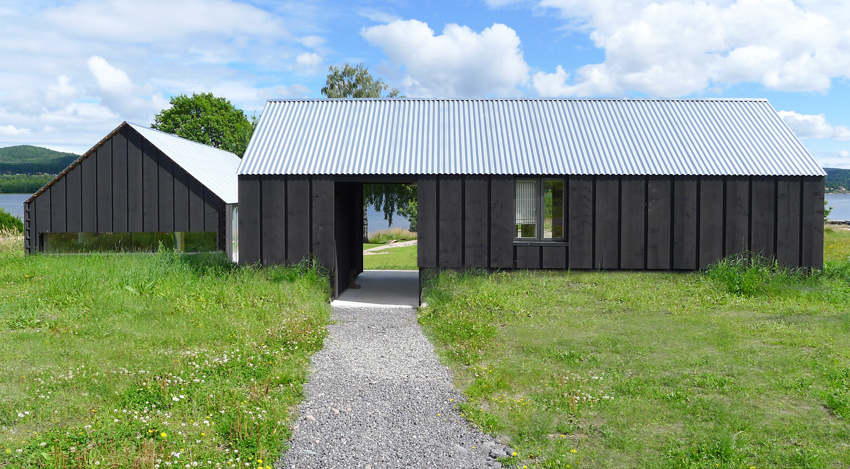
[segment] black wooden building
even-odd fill
[[[457,100],[425,99],[421,100],[284,100],[268,102],[239,170],[240,263],[293,263],[311,257],[332,270],[337,294],[346,288],[352,272],[362,272],[361,226],[362,184],[367,183],[416,183],[418,187],[418,262],[420,269],[543,269],[696,270],[729,255],[748,252],[771,257],[790,267],[822,268],[824,172],[766,100],[601,100],[505,99]]]
[[[124,122],[24,203],[25,251],[29,253],[44,250],[49,235],[55,233],[118,233],[217,232],[219,249],[231,251],[231,218],[236,213],[237,195],[236,170],[241,160],[234,154],[145,127]]]

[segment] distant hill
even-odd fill
[[[850,192],[850,169],[825,168],[827,175],[825,179],[825,188],[827,193],[834,192]]]
[[[0,148],[0,174],[36,174],[40,173],[57,174],[66,168],[69,164],[77,159],[80,155],[55,151],[45,148],[28,145],[20,145]]]

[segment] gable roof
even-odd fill
[[[268,100],[238,171],[238,175],[395,175],[458,174],[533,175],[731,175],[822,176],[826,173],[765,99],[716,99],[692,100],[627,99],[336,99],[328,100]]]
[[[233,153],[150,128],[128,123],[130,127],[134,129],[188,173],[199,181],[227,204],[234,204],[238,202],[238,189],[237,170],[241,161],[239,157]]]
[[[238,181],[236,172],[240,162],[239,157],[232,153],[182,138],[177,136],[139,125],[124,122],[70,165],[62,172],[31,196],[26,202],[31,201],[45,191],[124,128],[128,127],[136,131],[145,139],[212,192],[226,204],[236,204],[238,200]]]

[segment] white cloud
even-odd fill
[[[358,11],[359,15],[368,19],[373,22],[384,23],[384,24],[393,22],[402,19],[396,15],[372,8],[363,8]]]
[[[426,23],[415,20],[399,21],[364,29],[361,34],[369,42],[382,48],[391,61],[404,67],[405,76],[403,83],[407,93],[414,96],[463,97],[491,95],[505,96],[519,94],[516,87],[527,83],[529,70],[520,47],[520,40],[514,30],[502,24],[496,24],[478,33],[465,26],[450,24],[443,29],[442,35],[435,35]]]
[[[799,138],[804,139],[831,139],[841,141],[850,141],[850,127],[844,126],[834,126],[829,124],[823,114],[815,115],[807,115],[801,114],[791,111],[779,111],[778,114],[783,119]]]
[[[826,92],[834,78],[850,77],[850,30],[843,26],[850,15],[850,9],[838,3],[820,2],[795,2],[788,0],[635,0],[628,2],[617,0],[540,0],[536,7],[557,10],[571,29],[587,33],[596,46],[605,51],[605,60],[582,73],[576,71],[573,83],[551,84],[564,75],[558,73],[534,75],[542,90],[557,90],[564,96],[588,93],[630,90],[661,97],[677,97],[743,82],[755,82],[773,90]],[[494,7],[504,2],[489,0]]]
[[[622,88],[606,73],[604,64],[584,66],[578,69],[576,74],[579,78],[576,85],[568,85],[569,75],[559,64],[555,73],[536,72],[532,78],[532,85],[536,93],[542,97],[566,97],[573,96],[584,97],[617,95],[623,93]]]
[[[70,84],[70,78],[65,75],[59,75],[57,78],[57,83],[48,86],[46,93],[46,97],[47,105],[51,108],[64,107],[73,99],[77,96],[79,92],[74,86]]]
[[[327,42],[325,38],[315,35],[306,36],[302,37],[297,40],[298,42],[308,48],[315,49],[322,46]]]
[[[303,72],[308,73],[314,72],[320,68],[323,62],[322,58],[318,53],[305,52],[298,55],[295,61],[297,69]]]
[[[301,0],[286,3],[232,0],[188,0],[177,2],[169,0],[49,0],[41,2],[18,1],[0,6],[3,26],[0,30],[0,64],[16,64],[0,72],[0,125],[4,126],[0,146],[10,143],[10,128],[31,130],[16,137],[15,142],[84,151],[124,120],[144,124],[152,122],[155,113],[168,106],[168,96],[210,91],[229,100],[249,112],[260,109],[267,98],[274,97],[274,88],[283,82],[295,89],[299,86],[287,81],[297,69],[298,55],[306,50],[322,59],[329,52],[322,49],[326,42],[318,25],[322,11]],[[315,64],[316,56],[304,56],[307,65]],[[317,13],[304,16],[304,8]]]
[[[29,129],[19,129],[12,125],[5,126],[0,126],[0,135],[5,136],[18,136],[27,134],[31,133]]]
[[[230,38],[282,37],[288,34],[287,29],[280,19],[261,9],[250,5],[227,0],[183,0],[176,2],[169,0],[85,0],[74,4],[53,9],[45,13],[45,21],[58,29],[75,35],[125,43],[170,43],[190,37],[212,37],[216,36]]]

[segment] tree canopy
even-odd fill
[[[170,100],[172,107],[164,110],[156,115],[152,128],[228,151],[242,157],[254,130],[256,120],[248,118],[243,111],[233,106],[227,99],[215,96],[211,93],[193,93],[191,97],[184,95],[173,96]]]
[[[385,96],[384,93],[390,87],[380,79],[375,79],[369,72],[367,67],[361,63],[355,67],[347,63],[340,67],[330,66],[325,86],[321,90],[322,95],[328,98],[376,98],[387,97],[392,98],[399,97],[399,91],[393,87]]]

